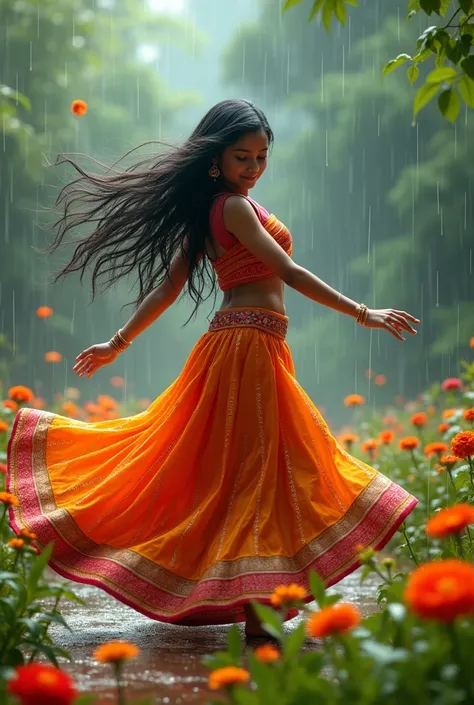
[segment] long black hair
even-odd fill
[[[265,130],[271,144],[273,133],[263,112],[248,100],[225,100],[211,108],[184,143],[165,152],[146,159],[123,171],[97,163],[109,173],[103,174],[86,172],[67,155],[59,155],[54,164],[70,163],[81,175],[61,189],[53,208],[62,207],[64,215],[51,226],[56,233],[54,240],[46,251],[52,253],[60,247],[69,231],[86,223],[95,223],[94,232],[74,243],[74,251],[70,261],[55,275],[55,281],[71,272],[80,272],[81,282],[88,266],[92,264],[92,299],[98,287],[107,288],[132,272],[140,290],[134,303],[138,304],[158,285],[168,277],[171,263],[176,254],[185,252],[184,245],[187,238],[186,254],[189,264],[187,290],[195,304],[191,317],[203,301],[207,279],[211,285],[210,293],[215,290],[215,278],[205,254],[209,227],[209,215],[213,196],[222,190],[222,184],[210,177],[208,173],[214,159],[246,133]],[[77,205],[86,207],[75,211]]]

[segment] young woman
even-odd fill
[[[249,101],[223,101],[210,110],[184,144],[125,173],[91,174],[71,162],[81,176],[63,189],[56,203],[67,202],[51,250],[56,250],[72,227],[90,222],[96,224],[93,233],[77,242],[71,260],[58,275],[85,270],[93,262],[93,292],[102,274],[109,284],[135,271],[138,275],[139,305],[132,317],[108,342],[93,345],[77,355],[76,374],[89,377],[113,361],[176,300],[185,285],[197,306],[202,302],[208,276],[214,271],[224,298],[209,327],[193,349],[179,377],[140,415],[88,424],[36,409],[22,409],[16,417],[9,448],[9,490],[20,498],[19,507],[12,507],[11,522],[16,531],[27,528],[37,533],[39,546],[55,543],[50,565],[66,578],[98,586],[152,619],[184,625],[227,623],[246,620],[246,634],[262,634],[249,603],[253,600],[269,603],[272,591],[280,584],[297,583],[308,589],[308,573],[314,569],[330,586],[358,567],[358,546],[383,547],[417,503],[415,498],[372,468],[348,454],[333,437],[321,415],[295,379],[293,361],[285,339],[288,325],[284,303],[285,283],[311,299],[347,315],[366,327],[384,329],[400,341],[419,321],[407,313],[395,309],[371,310],[342,295],[291,259],[292,239],[286,227],[247,195],[266,169],[273,134],[263,113]],[[81,202],[89,207],[75,214],[70,207]]]

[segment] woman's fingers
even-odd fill
[[[389,320],[391,319],[399,325],[405,330],[416,336],[417,332],[416,329],[411,326],[408,322],[403,316],[401,312],[394,311],[391,315]]]
[[[401,333],[394,324],[390,323],[391,322],[387,320],[384,325],[385,328],[396,338],[401,341],[405,341],[405,339],[401,334]]]

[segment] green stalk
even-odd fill
[[[117,705],[126,705],[125,695],[121,679],[122,661],[118,660],[113,663],[117,689]]]
[[[406,532],[406,528],[404,523],[402,527],[402,532],[406,541],[408,549],[412,559],[415,563],[419,567],[419,563],[413,551],[410,540]]]

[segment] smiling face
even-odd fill
[[[266,169],[269,149],[269,139],[264,129],[254,132],[246,133],[233,144],[226,148],[221,157],[217,162],[226,186],[233,191],[247,195],[249,189],[253,188]]]

